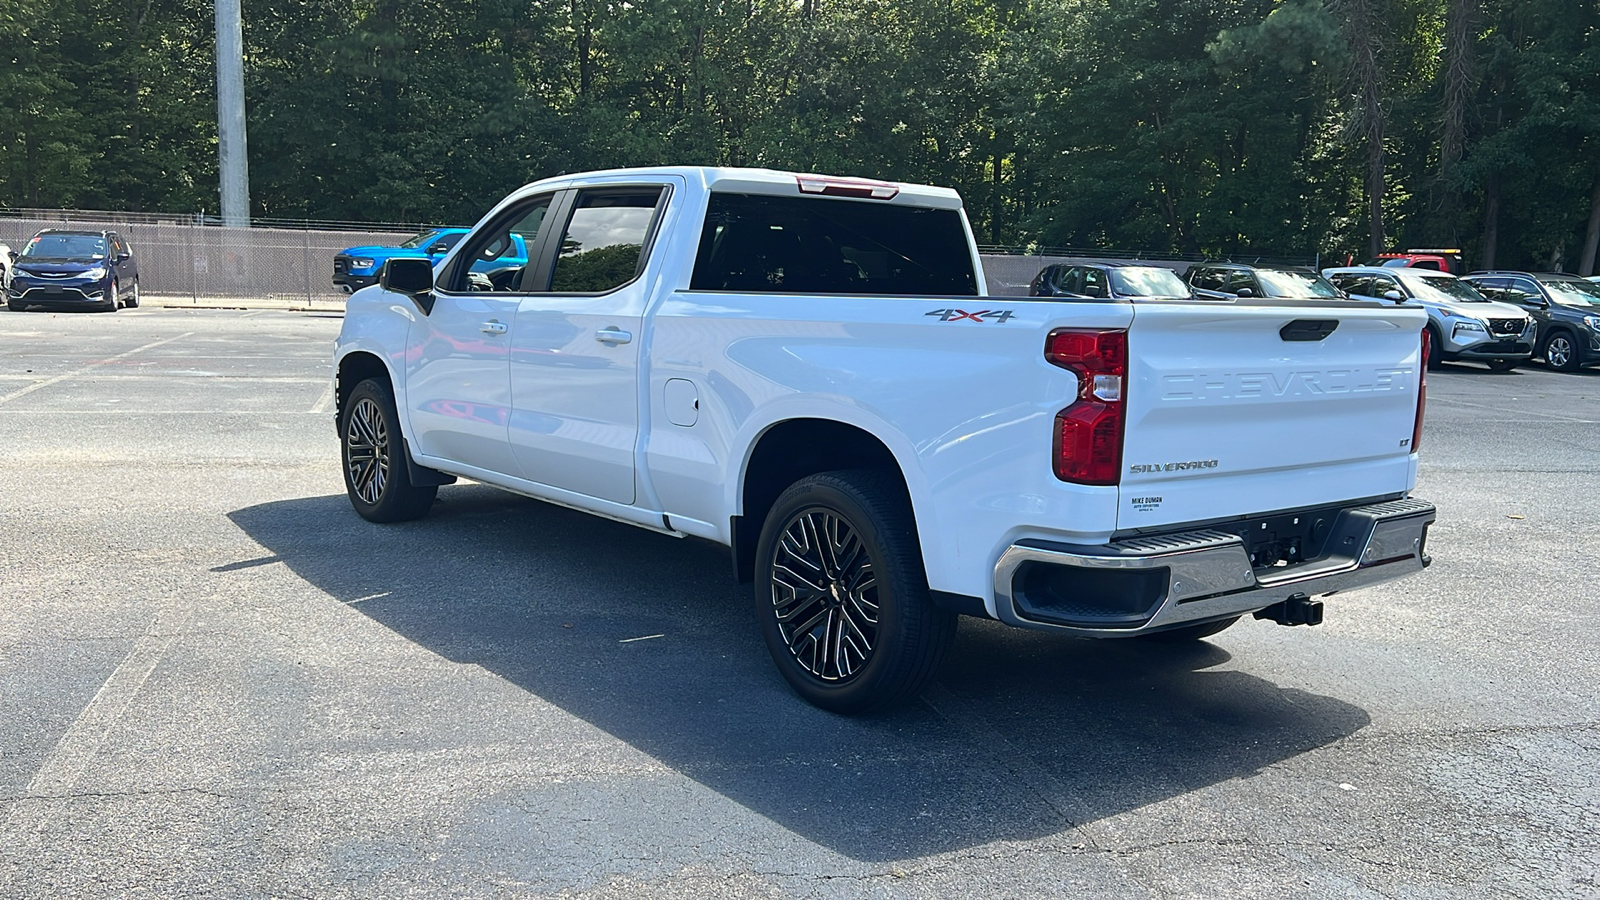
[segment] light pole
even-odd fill
[[[249,191],[242,63],[242,19],[241,0],[215,0],[216,56],[218,100],[218,159],[220,179],[220,206],[224,226],[246,228],[249,224]]]

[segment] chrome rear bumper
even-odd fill
[[[1321,556],[1297,564],[1253,570],[1245,543],[1239,536],[1210,528],[1088,546],[1029,540],[1013,544],[1002,555],[993,570],[998,618],[1013,625],[1103,637],[1134,636],[1187,623],[1218,619],[1262,610],[1298,594],[1313,597],[1369,585],[1415,573],[1427,566],[1426,531],[1437,516],[1433,505],[1422,500],[1404,499],[1339,510]],[[1053,580],[1050,592],[1029,592],[1041,574]]]

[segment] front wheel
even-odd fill
[[[785,680],[809,703],[834,712],[854,715],[914,698],[932,678],[955,632],[956,615],[934,606],[929,593],[912,511],[902,485],[889,473],[873,470],[827,472],[803,478],[784,491],[767,515],[758,546],[755,599],[761,630],[770,653]]]
[[[406,463],[406,448],[399,425],[392,389],[386,381],[367,378],[353,389],[341,410],[340,429],[344,475],[348,496],[358,514],[372,522],[387,523],[418,519],[427,513],[436,496],[437,486],[418,487],[411,483]]]
[[[1497,359],[1488,361],[1487,365],[1490,370],[1497,372],[1508,372],[1513,370],[1520,364],[1518,360]]]
[[[1436,371],[1442,369],[1443,363],[1444,346],[1441,334],[1437,329],[1429,327],[1430,349],[1427,361],[1427,369]]]
[[[1569,332],[1559,331],[1550,336],[1545,345],[1544,356],[1548,366],[1559,371],[1570,372],[1578,368],[1577,346]]]
[[[105,296],[106,300],[106,306],[104,311],[111,312],[116,312],[119,308],[118,296],[119,294],[119,286],[114,279],[110,284]]]

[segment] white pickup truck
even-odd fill
[[[608,171],[544,179],[504,199],[441,261],[397,259],[350,301],[336,350],[337,419],[349,498],[360,515],[380,523],[419,518],[457,476],[661,532],[726,544],[740,581],[752,581],[763,636],[782,675],[808,701],[839,712],[860,712],[913,697],[935,672],[961,613],[1074,636],[1199,639],[1248,614],[1286,624],[1317,624],[1325,595],[1422,570],[1433,506],[1412,498],[1424,402],[1426,311],[1381,302],[1157,299],[1107,301],[987,296],[981,263],[959,196],[949,189],[748,169],[683,167]],[[525,238],[529,260],[484,267],[508,253],[513,233]]]

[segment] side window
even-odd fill
[[[1425,269],[1435,271],[1443,271],[1439,262],[1434,260],[1420,260],[1412,263],[1413,268]]]
[[[1336,273],[1330,276],[1330,281],[1337,287],[1349,294],[1360,296],[1374,296],[1372,286],[1373,280],[1371,276],[1352,273]]]
[[[830,198],[711,193],[691,281],[691,290],[775,293],[853,294],[875,296],[976,296],[977,276],[967,234],[958,210]]]
[[[1502,297],[1496,298],[1509,302],[1524,305],[1538,305],[1544,301],[1543,294],[1532,280],[1524,278],[1510,278]]]
[[[1068,294],[1079,294],[1082,290],[1082,269],[1074,266],[1061,266],[1058,270],[1058,276],[1056,282],[1058,292]]]
[[[1048,283],[1053,290],[1059,293],[1069,290],[1070,275],[1071,271],[1070,267],[1059,265],[1053,265],[1048,269],[1049,278]]]
[[[1190,282],[1194,288],[1213,291],[1222,291],[1224,283],[1219,270],[1198,267],[1190,274]]]
[[[466,235],[462,231],[441,236],[429,245],[426,252],[430,255],[443,255],[455,246]]]
[[[1369,296],[1381,298],[1389,291],[1399,291],[1402,295],[1406,293],[1394,277],[1383,275],[1373,277]]]
[[[440,289],[447,292],[462,293],[475,290],[516,291],[522,279],[525,261],[517,257],[517,246],[511,235],[521,235],[531,247],[551,207],[552,195],[535,196],[513,206],[488,225],[465,237],[466,243],[441,278]]]
[[[1106,275],[1104,271],[1096,268],[1083,268],[1083,287],[1080,293],[1093,298],[1104,298],[1109,296]]]
[[[633,280],[638,273],[658,204],[664,192],[660,187],[586,190],[579,194],[562,236],[559,253],[554,262],[549,290],[561,293],[597,293],[613,290]]]
[[[1241,290],[1248,289],[1256,296],[1260,296],[1262,291],[1257,287],[1253,274],[1247,271],[1233,271],[1228,274],[1226,285],[1223,290],[1228,293],[1237,295]]]
[[[1500,277],[1498,278],[1478,278],[1468,282],[1471,286],[1490,300],[1504,300],[1507,286],[1510,280],[1506,278]]]

